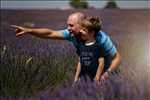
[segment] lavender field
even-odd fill
[[[0,53],[1,57],[0,62],[0,100],[149,100],[150,98],[150,10],[147,9],[127,10],[114,9],[116,10],[105,9],[97,10],[91,9],[87,10],[81,10],[81,11],[91,15],[98,16],[102,19],[103,23],[102,29],[110,35],[113,41],[116,45],[122,57],[122,61],[119,67],[118,73],[113,73],[110,77],[103,85],[99,86],[91,82],[87,83],[83,82],[72,88],[72,83],[74,78],[75,70],[75,66],[77,62],[77,56],[74,48],[72,44],[67,41],[60,40],[42,39],[38,38],[28,35],[20,38],[16,37],[14,31],[10,26],[11,24],[19,25],[35,27],[45,27],[55,29],[64,29],[66,26],[66,20],[69,14],[78,10],[1,10]]]

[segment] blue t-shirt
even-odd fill
[[[89,76],[88,77],[93,80],[96,74],[98,67],[99,63],[98,59],[99,61],[99,58],[104,57],[104,53],[103,48],[99,47],[101,46],[99,45],[95,42],[94,44],[90,45],[88,45],[88,46],[82,43],[81,44],[77,50],[78,51],[77,54],[79,55],[80,59],[81,68],[80,77],[84,76],[83,77]]]
[[[111,63],[112,59],[112,58],[116,53],[117,52],[116,48],[113,43],[109,36],[104,32],[103,31],[99,31],[96,37],[96,41],[104,50],[104,60],[105,58],[104,70],[107,70]],[[78,41],[77,38],[76,38],[70,34],[70,32],[66,29],[64,30],[59,31],[63,34],[63,35],[65,39],[73,43],[76,48],[78,48],[81,44],[82,43]]]

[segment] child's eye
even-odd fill
[[[86,32],[88,31],[84,28],[84,29],[81,30],[85,32]]]
[[[86,31],[86,29],[83,29],[83,31]]]

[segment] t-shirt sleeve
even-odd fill
[[[81,53],[79,48],[76,48],[76,53],[79,57]]]
[[[59,30],[58,32],[62,33],[62,35],[64,38],[72,43],[73,43],[73,45],[77,48],[79,44],[77,41],[77,39],[73,36],[71,36],[70,31],[69,33],[68,29],[63,29],[65,30]]]
[[[109,36],[106,41],[104,43],[104,47],[106,50],[106,54],[111,54],[109,55],[114,56],[117,51],[115,46],[111,40]]]
[[[66,29],[62,30],[57,31],[60,32],[65,39],[68,40],[70,36],[70,32]]]
[[[101,46],[99,49],[100,50],[99,54],[99,58],[104,57],[104,50]]]
[[[109,55],[114,56],[115,55],[117,51],[115,46],[109,36],[104,33],[105,32],[101,32],[101,40],[99,40],[102,45],[104,50],[104,54],[105,56]]]

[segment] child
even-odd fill
[[[100,31],[101,27],[101,23],[98,18],[94,17],[88,17],[81,21],[80,20],[81,31],[80,29],[81,35],[81,40],[79,41],[82,41],[78,47],[77,52],[77,53],[79,56],[79,60],[77,66],[74,82],[76,82],[82,77],[86,79],[87,75],[92,81],[95,80],[98,84],[100,81],[101,75],[103,71],[104,65],[104,55],[103,50],[100,46],[96,41],[96,33],[98,33]]]

